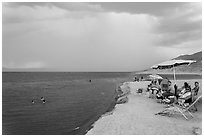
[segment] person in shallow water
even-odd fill
[[[43,104],[47,102],[46,101],[44,97],[41,97],[41,99],[43,102]]]
[[[34,100],[32,100],[32,104],[36,103],[34,101]]]
[[[46,101],[44,98],[43,103],[43,104],[47,102]]]

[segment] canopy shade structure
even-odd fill
[[[159,64],[155,65],[150,68],[155,69],[163,69],[170,68],[182,65],[190,65],[192,63],[197,62],[194,60],[168,60],[170,61],[166,61]]]
[[[164,79],[162,77],[158,75],[152,74],[153,75],[149,75],[148,78],[151,79],[155,79],[153,80],[160,79]]]
[[[166,61],[158,64],[151,67],[153,69],[164,69],[173,68],[174,76],[174,80],[176,85],[176,78],[175,71],[175,67],[182,65],[190,65],[192,63],[197,62],[194,60],[168,60],[170,61]]]

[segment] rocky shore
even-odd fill
[[[116,104],[122,104],[128,102],[128,97],[126,97],[130,94],[130,90],[128,85],[127,87],[128,83],[129,82],[126,82],[124,83],[116,89],[117,96],[116,97]]]

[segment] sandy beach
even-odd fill
[[[114,110],[110,113],[104,115],[97,121],[95,123],[90,131],[88,131],[87,135],[193,135],[193,129],[196,128],[202,129],[202,107],[200,101],[199,103],[197,112],[193,113],[194,118],[187,120],[179,113],[174,115],[172,117],[156,115],[154,114],[164,109],[166,105],[157,103],[156,99],[150,99],[146,93],[140,94],[136,93],[137,88],[142,88],[146,89],[148,81],[142,81],[140,82],[126,82],[121,86],[122,90],[130,91],[130,94],[127,95],[128,99],[128,102],[124,104],[120,104],[116,105]],[[186,81],[192,86],[195,81],[198,81],[200,84],[200,89],[199,94],[201,94],[202,87],[201,83],[202,83],[201,79],[198,80],[177,80],[177,84],[180,88],[184,81]]]

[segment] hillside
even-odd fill
[[[191,60],[202,61],[202,51],[189,55],[182,55],[175,58],[173,59],[180,59],[187,60]]]
[[[191,64],[192,65],[185,65],[176,67],[176,73],[195,73],[202,74],[202,51],[189,55],[182,55],[172,59],[190,60],[196,60],[196,62]],[[165,69],[161,70],[157,69],[158,70],[151,69],[149,69],[142,72],[143,73],[172,73],[173,70],[171,69]]]
[[[202,51],[195,53],[191,55],[183,55],[176,58],[175,59],[190,60],[196,60],[196,62],[191,64],[192,65],[186,66],[181,66],[177,68],[177,71],[186,72],[196,72],[200,73],[198,72],[202,73]]]

